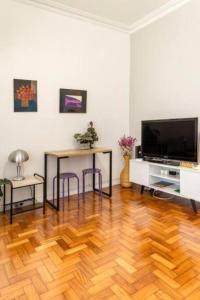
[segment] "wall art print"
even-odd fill
[[[62,89],[61,89],[60,90],[60,113],[86,113],[87,99],[87,91],[83,90]]]
[[[14,112],[37,112],[37,81],[29,80],[14,79]]]

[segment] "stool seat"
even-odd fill
[[[101,169],[95,168],[90,168],[82,170],[83,173],[88,174],[101,173]]]
[[[67,172],[65,173],[61,173],[59,177],[60,179],[64,179],[76,177],[77,178],[78,177],[76,173],[71,172]],[[57,176],[53,177],[56,178],[57,178]]]

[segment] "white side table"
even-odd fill
[[[3,208],[3,212],[5,215],[6,211],[6,206],[10,206],[10,209],[8,210],[10,214],[10,223],[12,224],[13,219],[13,215],[14,215],[18,214],[37,209],[43,208],[43,214],[45,214],[45,205],[46,203],[44,195],[44,177],[38,174],[34,174],[33,176],[29,176],[25,177],[25,179],[21,181],[18,181],[10,180],[9,183],[4,186]],[[22,188],[26,188],[24,187],[32,187],[33,189],[33,193],[30,198],[21,200],[16,202],[13,202],[14,190]],[[43,192],[42,203],[37,203],[36,200],[36,186],[39,185],[43,185]],[[25,206],[20,208],[21,207],[13,208],[13,204],[25,202],[28,201],[32,201],[32,205]],[[7,186],[10,186],[10,203],[6,204],[6,194]]]

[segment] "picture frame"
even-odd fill
[[[14,79],[14,112],[37,112],[37,82],[38,81],[34,80]]]
[[[86,113],[87,111],[87,91],[85,90],[65,89],[60,89],[60,103],[59,112],[62,113]]]

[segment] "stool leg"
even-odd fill
[[[99,194],[101,198],[102,201],[102,176],[100,172],[99,175]]]
[[[55,184],[56,176],[53,180],[53,204],[54,206],[55,199],[54,195],[55,191]]]
[[[70,200],[70,179],[68,177],[68,204]]]
[[[64,200],[65,192],[64,188],[65,184],[65,179],[63,177],[63,195],[62,193],[63,197],[63,212],[64,210]]]
[[[79,190],[79,178],[77,177],[76,176],[77,180],[77,184],[78,198],[78,207],[80,206],[80,202],[79,199],[80,201]]]
[[[83,171],[83,189],[82,187],[83,191],[83,198],[85,198],[85,173]]]
[[[64,190],[64,186],[65,180],[63,178],[62,187],[63,188],[62,195],[62,196],[64,200],[65,191]]]

